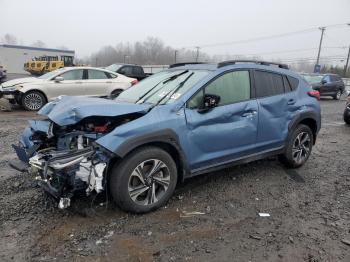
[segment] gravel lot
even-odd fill
[[[26,125],[26,120],[36,116],[32,113],[16,110],[12,112],[0,112],[0,261],[84,261],[285,261],[350,261],[350,159],[349,155],[350,137],[350,127],[344,125],[342,118],[344,103],[344,97],[341,102],[328,99],[321,100],[323,124],[317,143],[309,160],[302,168],[295,170],[287,170],[274,158],[228,169],[211,174],[193,178],[178,187],[175,194],[166,207],[149,214],[136,216],[124,213],[103,197],[79,199],[69,210],[57,210],[44,195],[29,175],[12,170],[8,166],[8,161],[16,158],[10,145],[16,142],[21,131]],[[258,212],[267,212],[271,217],[259,217]],[[202,213],[195,215],[187,212],[197,211]]]

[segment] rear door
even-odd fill
[[[108,91],[112,86],[113,85],[112,81],[109,77],[109,73],[105,72],[106,71],[92,69],[88,69],[87,72],[87,79],[83,81],[86,89],[86,95],[89,96],[95,96],[100,97],[107,96],[109,95]]]
[[[53,79],[54,80],[50,80],[48,85],[44,87],[46,93],[49,99],[50,100],[51,100],[61,95],[76,96],[84,95],[85,91],[85,89],[82,83],[84,70],[82,69],[73,69],[58,75],[62,77],[63,77],[63,81],[57,82]]]
[[[289,122],[294,116],[298,110],[297,95],[295,90],[295,83],[291,84],[287,76],[268,71],[254,70],[254,78],[259,111],[259,120],[258,127],[257,146],[260,152],[278,148],[283,146],[288,134],[288,126]]]
[[[228,72],[218,77],[203,88],[187,102],[185,112],[187,124],[187,137],[186,150],[189,154],[188,158],[190,162],[191,169],[200,169],[206,167],[213,166],[245,156],[251,153],[256,141],[258,118],[258,110],[257,101],[252,96],[250,80],[250,72],[247,70]],[[198,111],[203,101],[204,94],[214,94],[220,96],[220,102],[218,106],[207,112],[203,113]]]

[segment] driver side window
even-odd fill
[[[60,77],[61,75],[64,79],[65,80],[82,80],[83,78],[83,70],[81,69],[77,70],[72,70],[61,74]]]
[[[229,72],[217,78],[201,90],[188,101],[187,106],[192,109],[197,108],[201,108],[203,101],[204,94],[210,94],[220,96],[220,101],[218,105],[219,106],[231,104],[247,100],[249,100],[251,96],[250,91],[250,84],[249,71],[245,71],[237,71]]]

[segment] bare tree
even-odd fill
[[[19,42],[18,41],[16,37],[14,35],[10,34],[6,33],[8,34],[6,34],[2,37],[2,41],[4,44],[8,44],[15,45]]]
[[[43,41],[39,40],[35,41],[32,45],[32,46],[41,48],[46,47],[46,45]]]

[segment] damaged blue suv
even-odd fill
[[[40,185],[47,193],[56,199],[60,208],[68,207],[72,198],[76,192],[84,190],[88,195],[106,191],[111,194],[118,206],[126,211],[137,213],[149,212],[163,206],[172,195],[178,181],[228,166],[252,161],[274,155],[278,155],[282,162],[290,167],[297,168],[304,164],[309,157],[321,125],[320,107],[318,101],[319,93],[311,88],[300,76],[290,71],[286,65],[260,61],[236,61],[223,62],[216,64],[180,64],[147,78],[119,95],[115,100],[109,100],[96,98],[62,97],[44,106],[38,113],[45,118],[41,120],[32,120],[24,131],[19,144],[13,146],[22,164],[13,162],[12,167],[22,170],[28,170],[36,175]]]

